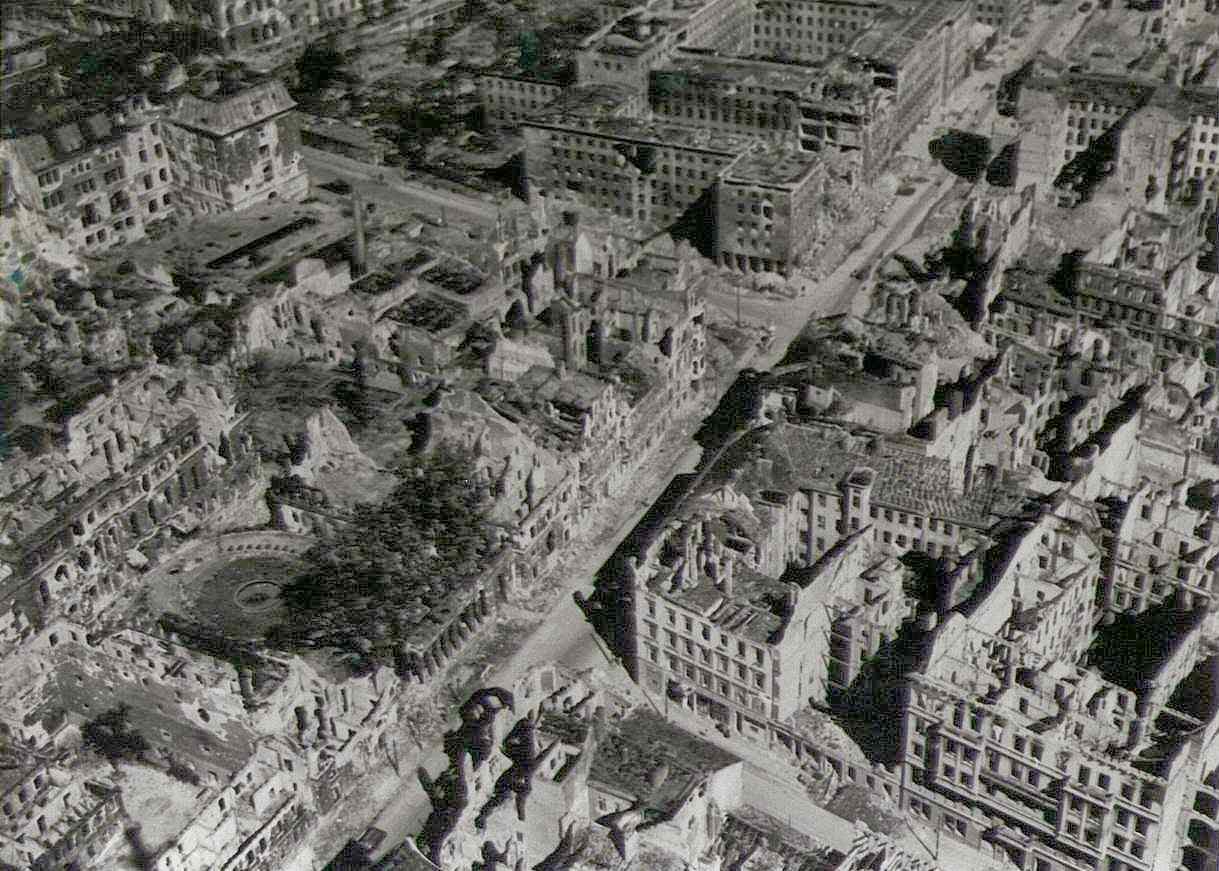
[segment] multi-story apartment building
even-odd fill
[[[583,40],[576,55],[576,80],[581,83],[596,83],[622,86],[639,93],[646,92],[650,71],[668,62],[678,48],[684,46],[705,51],[736,55],[749,53],[752,42],[750,28],[755,4],[746,0],[681,0],[673,3],[650,3],[633,9],[611,21]]]
[[[939,499],[937,520],[896,498],[899,490],[920,490],[918,466],[891,466],[899,438],[875,442],[855,456],[840,453],[854,438],[844,432],[813,439],[816,427],[778,423],[752,431],[733,444],[631,563],[629,603],[634,612],[631,666],[639,682],[747,737],[783,733],[791,693],[865,715],[879,735],[869,754],[897,778],[899,800],[910,813],[976,846],[992,848],[1028,871],[1176,868],[1185,830],[1192,832],[1191,856],[1205,856],[1212,842],[1204,827],[1213,816],[1206,779],[1219,763],[1211,736],[1219,727],[1219,707],[1204,686],[1215,675],[1212,518],[1185,505],[1185,486],[1144,503],[1127,467],[1139,428],[1137,416],[1123,410],[1122,422],[1083,426],[1065,439],[1074,450],[1096,444],[1067,491],[1024,507],[992,505],[972,526],[979,534],[931,547],[926,532],[960,517]],[[1155,594],[1147,582],[1140,602],[1115,598],[1126,564],[1139,565],[1145,547],[1171,576]],[[892,558],[913,547],[934,558],[934,583]],[[813,560],[802,559],[801,542],[820,532],[829,546]],[[823,487],[809,473],[837,469],[839,485]],[[954,499],[960,504],[979,495],[976,482]],[[942,479],[928,489],[947,494],[953,489]],[[822,649],[822,657],[806,658],[808,643]]]
[[[483,121],[490,126],[516,126],[527,118],[536,115],[561,97],[565,91],[561,81],[513,69],[497,73],[485,73],[479,77],[477,85],[479,97],[485,116]]]
[[[674,5],[680,8],[684,6],[698,10],[688,21],[683,39],[683,45],[690,48],[706,50],[725,55],[747,55],[755,53],[754,29],[752,25],[757,15],[757,3],[752,0],[712,0],[708,3],[701,0],[685,0]]]
[[[713,468],[703,489],[686,500],[663,531],[645,545],[630,569],[634,628],[629,665],[639,681],[658,692],[676,684],[688,707],[728,728],[753,736],[764,734],[766,721],[783,722],[810,697],[828,701],[845,693],[869,653],[892,640],[903,620],[914,615],[903,591],[904,570],[888,560],[912,550],[951,561],[976,541],[1008,500],[997,485],[979,473],[975,488],[964,493],[948,484],[948,462],[918,456],[912,449],[855,437],[836,427],[776,423],[740,439]],[[983,576],[982,564],[963,562],[955,571],[952,588],[969,589]],[[754,460],[725,484],[726,470],[746,455]],[[824,656],[809,657],[809,648],[828,643]]]
[[[894,96],[886,90],[872,87],[866,69],[853,59],[831,63],[812,91],[799,105],[799,139],[801,148],[817,152],[836,152],[849,157],[848,165],[852,183],[869,184],[875,180],[902,141],[890,128],[895,106]]]
[[[707,195],[719,173],[751,145],[746,138],[690,128],[647,123],[630,119],[571,113],[560,117],[531,119],[522,126],[526,143],[525,160],[531,195],[562,197],[565,191],[579,195],[583,202],[620,216],[667,225],[676,221],[690,208]]]
[[[891,101],[883,91],[874,87],[867,71],[859,63],[837,62],[818,68],[738,58],[715,57],[686,50],[678,52],[671,64],[652,73],[649,99],[652,117],[749,137],[810,152],[835,151],[851,155],[857,166],[854,175],[871,180],[889,155],[880,142],[892,139],[884,130]]]
[[[308,194],[308,174],[302,159],[293,102],[280,82],[270,81],[229,92],[213,92],[204,96],[188,93],[174,99],[168,109],[152,106],[144,95],[133,96],[116,107],[100,107],[79,121],[61,124],[7,140],[3,146],[15,192],[54,231],[80,253],[100,253],[144,238],[150,226],[168,217],[237,211],[271,199],[300,200]]]
[[[860,34],[874,24],[885,11],[885,4],[863,0],[780,0],[760,4],[754,23],[754,53],[759,56],[785,60],[818,61],[846,52]]]
[[[874,180],[900,143],[930,109],[941,103],[971,68],[973,31],[967,5],[947,1],[928,4],[810,2],[797,25],[769,18],[797,17],[797,5],[781,14],[771,3],[759,10],[752,32],[732,38],[748,19],[739,3],[718,1],[672,6],[653,4],[619,17],[584,40],[576,58],[576,86],[560,96],[558,83],[496,74],[484,76],[480,86],[488,116],[495,123],[519,123],[529,112],[542,111],[523,122],[526,132],[526,174],[532,190],[571,190],[589,204],[664,226],[675,222],[714,185],[719,168],[740,157],[750,141],[762,141],[809,153],[836,152],[847,159],[834,161],[834,179],[852,186]],[[735,248],[722,236],[716,260],[736,268],[786,274],[811,239],[758,240],[763,248]],[[617,157],[571,148],[578,141],[591,146],[597,139],[575,132],[574,127],[616,129],[623,140]],[[811,48],[794,58],[776,43],[800,32],[807,13]],[[720,154],[699,155],[684,167],[681,155],[690,145]],[[612,86],[615,96],[589,100],[597,92],[591,85]],[[731,226],[732,216],[718,215],[719,227]],[[729,189],[741,186],[736,177],[720,183]],[[657,155],[672,158],[660,166]]]
[[[1101,605],[1115,613],[1141,613],[1167,602],[1180,602],[1190,606],[1215,596],[1216,572],[1210,564],[1219,545],[1219,526],[1211,513],[1191,508],[1186,501],[1186,484],[1184,480],[1170,492],[1146,485],[1130,494],[1116,495],[1098,505],[1102,528],[1102,579],[1097,598]]]
[[[10,140],[7,146],[13,159],[8,163],[15,187],[35,211],[77,251],[96,253],[143,238],[149,226],[175,213],[176,199],[165,142],[165,124],[147,111],[147,99],[136,97],[118,113],[96,112],[81,120]]]
[[[1195,236],[1205,238],[1215,219],[1217,172],[1219,164],[1219,117],[1215,110],[1215,89],[1157,81],[1137,71],[1127,75],[1093,72],[1066,72],[1041,63],[1021,86],[1019,101],[1020,133],[1018,172],[1025,183],[1032,182],[1061,206],[1071,206],[1086,198],[1103,177],[1111,174],[1121,182],[1131,203],[1158,213],[1169,213],[1182,206],[1195,209]]]
[[[1079,263],[1074,286],[1074,306],[1085,324],[1101,326],[1123,323],[1131,335],[1151,342],[1157,369],[1166,370],[1176,358],[1203,359],[1215,349],[1219,286],[1213,274],[1199,267],[1199,254],[1202,244],[1194,234],[1195,222],[1189,210],[1175,210],[1167,215],[1131,212],[1103,241]]]
[[[1207,385],[1215,383],[1214,359],[1217,289],[1214,275],[1201,265],[1194,208],[1174,208],[1165,214],[1131,211],[1095,248],[1077,259],[1071,268],[1065,294],[1047,283],[1046,277],[1020,267],[1009,269],[1002,278],[1000,291],[988,315],[988,328],[994,336],[1003,335],[1046,349],[1054,347],[1053,337],[1076,331],[1075,322],[1098,333],[1116,322],[1124,327],[1121,335],[1100,341],[1126,365],[1132,364],[1168,373],[1174,366],[1198,362]]]
[[[739,519],[722,506],[708,506],[711,512],[695,510],[651,546],[647,559],[633,565],[630,579],[635,645],[629,668],[641,684],[658,695],[678,696],[687,707],[717,723],[720,728],[757,738],[766,735],[766,721],[788,719],[825,680],[825,667],[815,641],[829,629],[826,604],[830,583],[806,587],[780,580],[766,553],[741,535]],[[865,558],[862,539],[851,551],[857,561]]]
[[[812,243],[817,228],[813,217],[824,188],[824,164],[818,159],[796,151],[773,148],[759,148],[743,154],[722,171],[715,187],[715,235],[713,258],[722,265],[743,272],[765,272],[786,275]]]
[[[1151,95],[1150,88],[1140,87],[1120,78],[1093,74],[1088,76],[1071,76],[1064,82],[1066,106],[1062,121],[1065,125],[1063,159],[1064,165],[1091,146],[1105,133],[1126,119],[1129,114],[1144,105]]]
[[[1093,582],[1088,571],[1075,575],[1046,569],[1065,549],[1091,566],[1095,556],[1080,552],[1081,536],[1044,540],[1055,524],[1044,518],[1033,524],[1009,529],[999,551],[1015,554],[1011,561],[990,568],[999,582],[975,607],[953,613],[928,632],[910,632],[910,643],[925,651],[906,678],[905,723],[901,740],[905,803],[915,816],[929,819],[967,841],[995,843],[1021,868],[1048,871],[1087,868],[1154,869],[1179,867],[1178,843],[1195,789],[1217,762],[1210,737],[1219,723],[1213,703],[1190,690],[1213,679],[1214,652],[1206,640],[1205,608],[1164,609],[1135,618],[1104,621],[1094,632],[1078,631],[1092,623]],[[1034,642],[1029,635],[1047,627],[1056,630]]]
[[[1009,35],[1015,28],[1018,22],[1029,12],[1033,4],[1028,0],[1017,0],[1017,2],[1005,2],[1005,0],[977,0],[974,4],[974,17],[976,21],[994,28],[997,35],[1004,36]]]
[[[789,274],[814,241],[816,199],[827,183],[824,165],[817,155],[792,148],[760,148],[756,137],[721,131],[738,127],[736,120],[706,127],[687,126],[686,111],[670,102],[665,108],[673,114],[673,124],[651,123],[630,117],[616,91],[609,95],[604,87],[585,87],[577,92],[591,99],[580,102],[567,95],[557,103],[569,111],[532,117],[521,125],[526,142],[525,167],[531,195],[557,199],[575,194],[582,202],[634,220],[668,226],[689,215],[714,228],[710,245],[719,264],[744,271]]]
[[[677,7],[671,12],[658,7],[644,7],[615,20],[585,39],[576,55],[577,81],[583,84],[595,83],[621,86],[633,92],[646,92],[650,71],[668,61],[684,39],[690,18],[689,11]]]
[[[810,91],[820,76],[810,68],[681,51],[670,64],[651,72],[649,101],[652,117],[659,121],[700,127],[729,134],[751,136],[763,141],[797,146],[797,105],[802,95]]]
[[[969,5],[948,0],[926,3],[895,3],[850,45],[850,52],[862,58],[872,71],[875,85],[893,92],[894,106],[888,125],[889,143],[903,142],[930,111],[943,103],[972,69],[975,49],[971,35],[973,20]]]
[[[229,94],[222,90],[206,96],[183,95],[167,118],[167,144],[172,151],[173,172],[184,208],[192,214],[209,214],[241,210],[268,200],[300,200],[308,194],[308,174],[301,155],[299,125],[292,112],[296,105],[279,80],[270,80]]]
[[[1201,218],[1202,226],[1213,228],[1219,211],[1219,110],[1215,109],[1219,95],[1212,89],[1191,94],[1190,127],[1186,149],[1186,160],[1185,173],[1190,197],[1201,201],[1203,206]]]

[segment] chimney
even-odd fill
[[[720,587],[721,592],[726,600],[732,600],[734,596],[735,590],[732,561],[727,560],[723,570],[720,574],[722,575]]]
[[[351,264],[351,276],[353,280],[362,276],[366,270],[366,245],[364,221],[364,205],[361,198],[357,192],[352,193],[352,204],[354,219],[354,237]]]

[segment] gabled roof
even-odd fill
[[[182,97],[170,118],[174,123],[199,130],[214,136],[225,136],[250,126],[261,123],[293,109],[297,105],[281,82],[271,80],[224,97],[202,98],[189,94]]]

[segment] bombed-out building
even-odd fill
[[[514,685],[513,691],[493,687],[477,691],[461,709],[461,726],[448,736],[449,767],[434,778],[421,772],[433,809],[417,841],[420,849],[439,869],[461,871],[489,858],[510,867],[519,862],[534,866],[596,867],[602,863],[648,863],[652,868],[677,860],[696,868],[718,867],[717,844],[727,816],[741,803],[741,762],[728,753],[673,726],[653,712],[640,710],[608,690],[600,690],[589,675],[571,675],[548,665],[532,671]]]
[[[0,149],[14,196],[80,255],[98,254],[145,239],[150,227],[166,218],[236,212],[261,202],[302,200],[308,193],[308,176],[299,151],[299,132],[293,116],[294,103],[280,82],[221,84],[214,78],[202,81],[183,93],[150,98],[136,92],[115,105],[57,104],[43,116],[26,112],[13,118],[16,135],[0,143]]]
[[[241,418],[231,403],[207,383],[152,366],[129,373],[110,384],[84,384],[55,411],[51,438],[59,444],[57,456],[19,457],[6,464],[5,490],[16,509],[9,512],[4,532],[5,639],[14,644],[58,615],[89,622],[135,583],[140,569],[179,534],[205,527],[256,485],[260,461],[240,427]]]

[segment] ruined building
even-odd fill
[[[0,143],[0,150],[15,197],[80,253],[100,252],[143,238],[149,226],[175,213],[175,191],[164,139],[165,125],[147,111],[147,99],[133,96],[119,112],[99,111],[76,121]]]
[[[423,5],[406,5],[394,0],[378,0],[322,6],[300,0],[248,0],[215,0],[187,5],[165,0],[136,4],[90,0],[72,4],[72,12],[63,23],[81,35],[92,36],[126,31],[143,23],[171,23],[196,30],[199,50],[213,52],[267,71],[289,64],[302,55],[309,44],[331,36],[350,46],[384,28],[405,27],[411,31],[425,31],[452,21],[461,4],[452,0],[436,0]]]
[[[180,534],[205,527],[257,482],[259,459],[239,427],[241,418],[215,388],[154,366],[127,374],[111,385],[92,385],[54,410],[59,452],[49,456],[11,458],[5,465],[5,506],[0,577],[5,593],[4,641],[11,646],[60,615],[88,623],[131,586],[146,561]]]
[[[397,713],[391,703],[398,680],[387,669],[336,686],[298,659],[281,660],[231,649],[220,655],[212,640],[175,632],[150,634],[130,629],[100,633],[76,622],[56,621],[26,640],[21,656],[7,656],[0,666],[5,678],[4,732],[14,743],[10,752],[22,760],[21,775],[5,788],[0,860],[12,867],[59,868],[76,856],[87,867],[119,867],[135,849],[119,830],[137,822],[137,846],[159,867],[210,871],[217,868],[274,869],[293,854],[316,819],[348,795],[351,779],[375,758],[395,762],[392,732]],[[123,704],[125,728],[142,737],[147,746],[138,759],[105,764],[67,751],[81,727]]]
[[[800,4],[752,9],[737,3],[713,2],[666,10],[658,6],[632,11],[584,38],[576,55],[574,83],[544,80],[511,70],[494,70],[479,85],[492,123],[521,127],[525,137],[525,168],[531,197],[576,199],[647,225],[669,226],[681,220],[699,220],[715,228],[706,246],[721,265],[753,273],[791,274],[825,228],[812,229],[813,206],[831,183],[849,188],[874,180],[901,142],[931,109],[943,103],[970,69],[973,19],[964,4]],[[808,52],[777,44],[791,35],[808,36]],[[780,22],[786,13],[802,20],[793,27]],[[810,29],[800,26],[806,13]]]
[[[44,118],[26,119],[25,134],[0,142],[0,150],[16,199],[82,254],[100,253],[144,238],[148,227],[166,218],[238,211],[268,200],[301,200],[308,193],[308,176],[299,151],[299,133],[291,113],[295,104],[278,80],[223,91],[212,79],[200,85],[200,92],[167,97],[168,105],[151,103],[145,95],[133,95],[118,106],[64,107],[79,119],[46,127]]]
[[[192,215],[243,210],[256,203],[272,200],[302,200],[308,193],[308,176],[300,155],[300,131],[293,112],[295,103],[280,82],[273,80],[229,94],[219,92],[202,96],[187,94],[180,99],[167,119],[167,136],[179,185],[179,196],[187,212]]]
[[[742,762],[716,747],[685,733],[650,711],[632,710],[610,694],[595,689],[591,681],[544,667],[524,677],[511,692],[496,688],[480,690],[462,707],[460,728],[446,738],[450,767],[435,778],[422,774],[433,809],[417,841],[422,852],[443,871],[463,871],[481,860],[484,867],[591,867],[639,862],[653,868],[684,861],[687,867],[719,868],[715,847],[726,816],[740,804]]]

